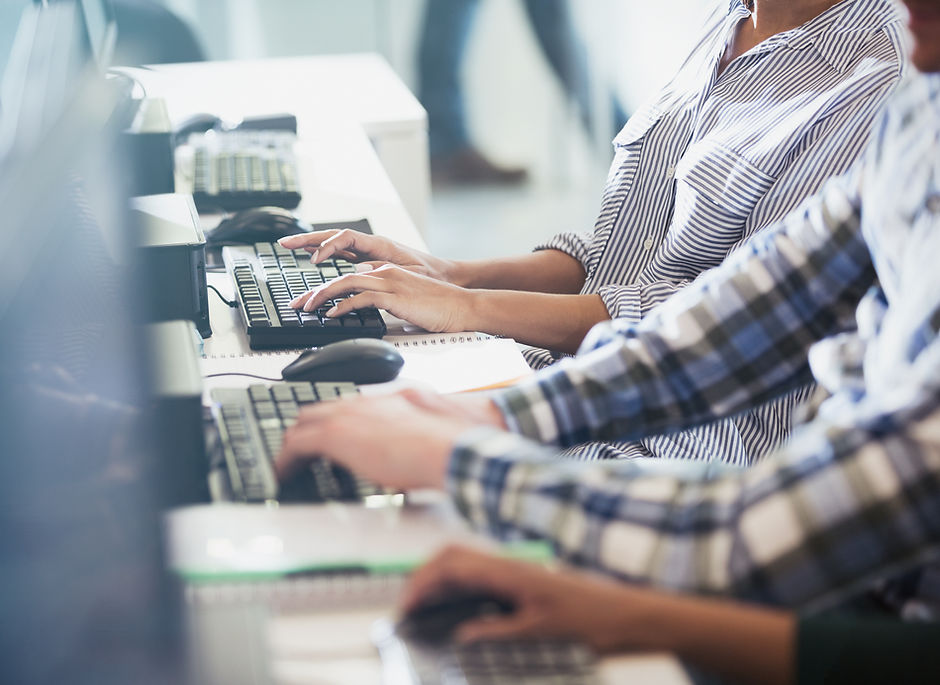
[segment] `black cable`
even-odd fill
[[[229,307],[234,308],[238,307],[238,301],[230,301],[225,298],[216,287],[212,285],[208,285],[207,287],[216,293],[220,300],[224,303]]]
[[[239,372],[226,372],[222,373],[216,373],[203,376],[204,379],[227,376],[244,376],[272,382],[280,382],[284,380],[283,378],[274,378],[262,376],[254,374]]]

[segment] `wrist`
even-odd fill
[[[447,480],[451,456],[454,449],[454,440],[452,435],[443,433],[429,451],[431,457],[427,461],[427,467],[424,471],[427,482],[422,486],[432,489],[445,490],[447,486]]]
[[[617,613],[617,625],[611,627],[607,632],[611,643],[601,645],[601,651],[609,652],[630,651],[634,650],[654,652],[661,651],[673,651],[675,640],[672,629],[679,618],[673,615],[667,597],[658,592],[626,585],[618,587],[623,610]]]
[[[474,268],[469,262],[456,260],[441,259],[441,264],[439,270],[442,275],[443,279],[452,284],[464,288],[474,288],[475,278]]]
[[[487,321],[485,316],[487,291],[470,289],[462,287],[458,308],[460,312],[459,322],[460,330],[487,332]]]

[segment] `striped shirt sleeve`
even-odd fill
[[[567,360],[494,397],[512,430],[542,442],[568,446],[592,440],[630,440],[696,425],[746,410],[811,380],[807,363],[808,348],[822,337],[852,326],[855,305],[875,278],[870,256],[860,231],[856,204],[838,180],[775,228],[756,237],[721,266],[675,296],[636,326],[620,320],[598,324],[587,336],[577,358]]]

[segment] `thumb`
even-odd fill
[[[456,642],[461,643],[466,643],[484,640],[494,640],[537,635],[540,622],[534,613],[522,611],[502,616],[485,617],[466,621],[459,625],[454,635]]]

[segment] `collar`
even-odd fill
[[[750,12],[747,8],[742,0],[729,0],[729,6],[727,13],[728,17],[735,17],[736,19],[750,15]]]
[[[763,44],[765,50],[782,44],[794,50],[813,49],[831,66],[838,71],[844,71],[857,61],[858,46],[871,38],[871,34],[883,29],[887,25],[895,23],[901,28],[901,17],[897,8],[891,0],[842,0],[803,25],[768,38]],[[740,0],[729,0],[729,16],[737,20],[750,14]]]
[[[858,47],[870,39],[872,34],[882,30],[890,24],[895,23],[901,28],[901,17],[895,4],[889,0],[843,0],[804,25],[782,34],[790,47],[797,50],[812,48],[837,71],[844,71],[857,61]]]

